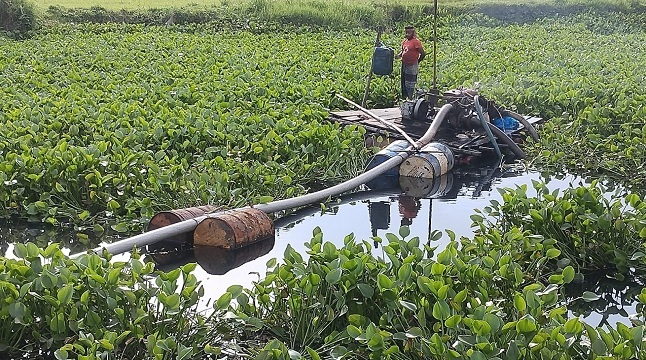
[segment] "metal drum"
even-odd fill
[[[438,177],[446,173],[452,169],[454,164],[454,156],[449,147],[441,143],[435,142],[426,145],[417,153],[410,156],[400,165],[399,172],[400,176],[428,178]]]
[[[227,211],[207,218],[200,222],[193,231],[194,244],[220,247],[228,249],[236,249],[267,238],[274,236],[274,226],[272,221],[266,213],[254,208],[241,208]]]
[[[405,140],[396,140],[380,151],[373,157],[366,167],[366,171],[370,170],[392,158],[409,147],[411,145]],[[388,170],[378,177],[366,183],[369,188],[375,190],[381,190],[396,187],[398,183],[399,172],[397,166]]]
[[[204,206],[201,206],[160,212],[154,215],[148,224],[147,231],[149,231],[190,219],[198,217],[216,211],[219,207],[212,205],[208,205]],[[193,243],[193,236],[192,232],[186,232],[188,233],[180,234],[163,240],[180,243]]]

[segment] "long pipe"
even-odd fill
[[[533,125],[528,122],[523,116],[519,114],[509,110],[505,110],[502,114],[504,116],[506,115],[511,117],[515,119],[521,123],[525,128],[533,139],[534,141],[538,141],[539,137],[538,133],[533,126]]]
[[[433,121],[430,127],[422,137],[405,150],[381,164],[356,177],[345,182],[322,190],[295,198],[280,200],[264,204],[254,205],[255,208],[267,213],[271,213],[282,210],[303,206],[329,198],[351,190],[377,177],[388,170],[400,164],[406,159],[412,150],[421,148],[428,143],[435,135],[446,114],[454,107],[450,104],[446,104],[440,110]]]
[[[497,138],[509,146],[510,150],[514,153],[517,158],[521,159],[525,159],[525,154],[519,146],[502,130],[497,127],[491,123],[487,123],[490,130],[494,135]]]
[[[525,159],[525,154],[522,150],[504,131],[500,129],[490,122],[485,122],[494,137],[497,138],[507,145],[517,158],[521,159]],[[478,120],[472,119],[473,123],[479,125],[483,124]]]
[[[252,206],[266,213],[270,213],[311,204],[335,196],[353,189],[360,185],[373,179],[395,166],[399,165],[409,154],[413,149],[424,147],[435,135],[444,118],[454,106],[447,104],[440,109],[431,125],[424,135],[410,147],[385,162],[366,172],[356,177],[338,185],[299,197],[271,202],[263,204]],[[205,215],[173,224],[140,234],[120,241],[95,248],[93,252],[99,253],[105,249],[108,253],[118,254],[132,250],[133,246],[142,247],[162,240],[166,238],[193,231],[201,221],[207,218],[214,217],[223,213],[223,211]],[[82,254],[76,254],[75,257]]]
[[[446,104],[441,107],[437,114],[435,120],[431,124],[429,128],[425,133],[416,143],[419,146],[416,148],[421,148],[427,144],[433,139],[437,132],[444,118],[454,107],[450,104]]]

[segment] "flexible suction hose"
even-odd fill
[[[408,148],[387,161],[356,177],[345,182],[326,189],[294,198],[281,200],[252,206],[266,213],[270,213],[302,206],[317,202],[324,201],[330,198],[351,190],[377,177],[392,168],[400,164],[415,148],[421,148],[433,139],[445,117],[454,106],[446,103],[440,110],[435,117],[430,127],[422,137]],[[108,253],[117,254],[129,251],[135,246],[142,247],[162,240],[166,238],[193,231],[202,220],[211,217],[215,217],[224,213],[222,211],[183,221],[160,228],[93,249],[92,251],[99,253],[105,249]],[[76,253],[75,257],[81,255]]]
[[[489,139],[492,144],[499,159],[502,158],[502,154],[494,136],[493,135],[487,121],[486,120],[482,111],[482,108],[479,102],[479,96],[475,94],[474,100],[476,112],[481,124],[485,131]]]
[[[507,145],[517,158],[521,159],[525,159],[525,154],[519,146],[503,131],[491,123],[487,123],[490,130],[495,136],[497,138]]]
[[[529,123],[523,116],[519,114],[509,110],[505,110],[502,114],[504,118],[504,116],[508,116],[513,118],[520,122],[528,132],[534,141],[538,141],[539,137],[538,133],[531,123]]]
[[[388,170],[400,164],[406,158],[410,155],[410,152],[423,147],[431,141],[437,132],[446,115],[454,106],[446,103],[440,110],[423,136],[408,148],[390,159],[360,175],[343,183],[319,191],[294,198],[281,200],[264,204],[256,205],[254,207],[266,213],[271,213],[282,210],[298,207],[325,200],[330,197],[338,195],[351,190],[369,181],[374,179]]]

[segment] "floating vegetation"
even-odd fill
[[[55,245],[15,244],[13,258],[0,258],[0,352],[9,356],[49,355],[58,358],[196,358],[245,356],[266,359],[309,358],[410,358],[529,359],[646,358],[643,326],[646,289],[635,295],[639,304],[632,324],[606,328],[593,327],[569,313],[564,287],[593,269],[611,268],[616,279],[643,269],[646,232],[643,201],[637,193],[605,198],[597,184],[551,193],[536,183],[537,197],[527,197],[527,187],[503,190],[503,203],[494,203],[473,218],[479,232],[471,239],[454,239],[439,253],[410,234],[407,226],[381,240],[384,257],[373,256],[370,242],[347,237],[341,249],[324,240],[321,231],[314,231],[307,258],[288,247],[282,262],[270,262],[268,273],[249,290],[236,285],[215,301],[213,312],[196,311],[201,291],[191,263],[169,272],[156,271],[135,254],[128,262],[110,262],[110,256],[89,254],[70,260]],[[230,207],[300,194],[321,183],[335,183],[361,170],[366,155],[361,130],[326,123],[327,110],[342,106],[331,94],[341,92],[354,99],[362,96],[374,35],[364,30],[270,33],[242,31],[216,33],[206,25],[183,32],[173,27],[86,24],[57,26],[23,41],[0,41],[0,216],[54,224],[75,223],[82,231],[110,226],[123,233],[150,219],[155,210],[208,204]],[[439,32],[439,87],[480,84],[482,90],[501,103],[512,104],[521,112],[547,118],[540,143],[526,145],[534,156],[533,164],[580,173],[610,176],[643,191],[646,135],[645,40],[641,7],[633,15],[588,12],[524,22],[505,21],[480,14],[447,15]],[[395,77],[376,78],[369,104],[391,106],[397,99]],[[419,33],[425,41],[431,37],[427,19],[420,19]],[[431,84],[431,71],[421,71],[420,86]],[[385,33],[381,40],[396,45],[399,34]],[[600,296],[588,291],[580,295],[582,301],[596,301]]]

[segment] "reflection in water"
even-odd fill
[[[429,240],[431,235],[432,199],[456,199],[463,187],[473,187],[477,193],[490,187],[493,180],[506,174],[515,174],[509,170],[502,172],[499,167],[492,165],[488,167],[472,168],[462,170],[458,168],[438,178],[433,179],[402,177],[397,177],[394,183],[391,178],[386,181],[378,181],[379,189],[360,191],[340,196],[329,203],[324,208],[313,206],[304,207],[274,220],[274,227],[279,230],[289,230],[304,220],[317,214],[324,215],[335,215],[339,210],[340,206],[361,202],[367,205],[372,236],[378,236],[378,230],[391,230],[391,204],[395,203],[400,218],[397,226],[410,226],[418,216],[422,207],[421,199],[429,199],[428,224],[428,234]],[[194,246],[174,242],[156,243],[147,247],[148,256],[162,269],[170,269],[193,261],[198,262],[205,272],[212,275],[223,275],[236,268],[269,253],[275,244],[275,239],[271,238],[234,250],[228,250],[205,246]]]
[[[306,257],[305,242],[310,240],[313,228],[321,227],[326,240],[343,247],[343,238],[352,232],[358,240],[366,240],[373,236],[380,236],[386,232],[396,233],[400,225],[408,225],[413,236],[424,237],[433,230],[451,229],[458,236],[472,236],[470,216],[475,208],[484,208],[492,199],[500,200],[500,194],[492,189],[527,184],[535,180],[544,180],[551,189],[576,186],[582,179],[569,176],[551,178],[516,167],[502,168],[495,166],[455,167],[451,173],[437,179],[396,178],[394,185],[378,190],[359,191],[338,197],[322,206],[305,207],[287,214],[277,214],[274,223],[276,230],[275,238],[233,251],[209,248],[194,249],[191,245],[158,243],[148,246],[146,257],[155,262],[160,270],[168,271],[191,262],[200,263],[195,273],[199,280],[208,284],[206,297],[217,298],[229,285],[238,284],[249,287],[266,269],[265,263],[272,258],[281,259],[288,244]],[[583,316],[592,323],[628,322],[626,315],[636,312],[633,294],[640,291],[645,282],[640,278],[622,281],[603,276],[595,277],[586,275],[586,284],[571,284],[567,286],[568,306],[574,314]],[[79,235],[72,229],[40,227],[29,224],[0,223],[0,256],[11,250],[12,244],[30,241],[43,248],[56,240],[72,253],[81,252],[94,247],[103,239],[94,238],[90,235]],[[588,303],[578,298],[584,291],[591,291],[601,296],[600,300]],[[441,239],[432,245],[441,249],[443,244]],[[382,252],[375,248],[375,255]],[[530,184],[528,194],[533,190]]]
[[[371,229],[372,236],[377,236],[377,230],[388,230],[390,226],[390,202],[386,201],[368,201],[368,207]]]
[[[212,275],[223,275],[236,268],[242,265],[258,258],[268,253],[273,249],[275,242],[275,238],[271,237],[234,250],[229,250],[221,248],[208,246],[195,246],[194,251],[195,258],[200,266],[208,273]]]
[[[146,250],[150,259],[156,263],[160,269],[165,270],[174,268],[195,261],[210,275],[223,275],[247,262],[252,261],[270,252],[275,244],[275,238],[269,238],[235,250],[228,250],[216,247],[206,246],[194,246],[174,241],[159,242],[148,246]],[[411,225],[413,220],[418,214],[421,207],[420,198],[403,193],[397,187],[386,191],[361,191],[341,196],[331,203],[324,211],[329,214],[337,213],[340,205],[360,201],[368,202],[368,206],[373,236],[377,236],[377,229],[387,230],[390,226],[390,201],[370,201],[375,197],[387,195],[391,199],[397,199],[399,211],[401,218],[401,225]],[[423,179],[419,181],[402,177],[408,191],[428,197],[443,195],[451,189],[446,186],[453,183],[452,178],[454,174],[448,173],[437,179]],[[290,213],[274,221],[274,227],[286,229],[291,228],[304,219],[320,212],[320,208],[309,206]]]
[[[32,223],[25,221],[16,221],[0,220],[0,256],[7,256],[7,250],[10,244],[31,242],[42,248],[46,248],[50,243],[59,242],[62,248],[67,249],[72,253],[83,252],[96,246],[104,239],[92,232],[80,232],[71,227],[54,227],[38,223]]]
[[[616,321],[625,323],[629,316],[636,313],[636,297],[646,285],[646,274],[640,274],[634,273],[620,279],[616,278],[614,272],[602,270],[585,274],[583,281],[578,283],[570,283],[565,286],[565,293],[568,310],[574,315],[584,317],[590,325],[602,327],[603,326],[616,327]],[[585,301],[582,297],[585,292],[591,292],[599,296],[599,300]]]
[[[225,249],[220,247],[193,245],[186,243],[182,244],[172,241],[164,241],[154,244],[148,245],[146,249],[147,255],[157,265],[157,269],[164,271],[169,271],[192,262],[197,262],[203,270],[212,275],[223,275],[236,268],[269,253],[273,249],[275,242],[275,238],[271,237],[237,249]]]
[[[173,241],[161,241],[146,246],[146,260],[154,261],[157,269],[168,272],[189,263],[196,262],[192,245],[188,243],[180,243]]]

